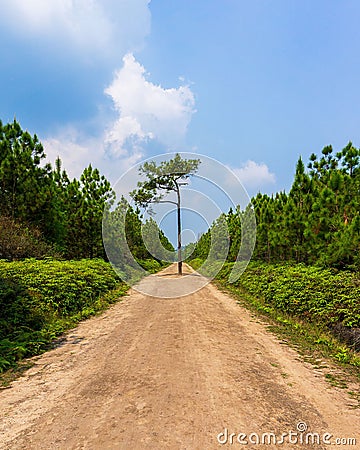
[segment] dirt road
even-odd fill
[[[102,315],[84,322],[69,334],[63,345],[37,358],[35,366],[9,388],[0,392],[0,449],[92,449],[168,449],[267,448],[308,448],[325,449],[336,443],[337,438],[356,438],[356,445],[337,445],[338,448],[360,448],[360,410],[352,408],[351,401],[346,391],[332,387],[324,379],[324,373],[301,361],[296,352],[283,344],[246,310],[211,284],[191,295],[172,299],[149,297],[134,291]],[[172,266],[160,277],[147,278],[146,283],[160,283],[163,291],[171,279]],[[197,282],[194,277],[187,276],[186,283]]]

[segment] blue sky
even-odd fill
[[[151,0],[0,0],[0,65],[0,119],[4,122],[17,118],[23,127],[39,136],[51,161],[59,154],[70,176],[79,176],[83,168],[92,162],[113,182],[127,169],[144,158],[168,151],[187,151],[205,154],[232,168],[252,195],[259,191],[270,193],[290,188],[297,159],[301,154],[306,161],[312,152],[319,153],[325,145],[332,144],[337,151],[352,140],[355,146],[360,146],[360,26],[360,2],[356,0]]]

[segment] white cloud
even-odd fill
[[[132,52],[137,51],[143,47],[145,37],[150,33],[151,17],[149,8],[150,0],[0,0],[0,26],[8,30],[9,39],[17,38],[30,45],[35,43],[38,53],[51,50],[52,55],[58,52],[77,58],[81,61],[90,61],[102,64],[98,59],[107,58],[106,67],[123,57],[123,67],[114,73],[114,79],[104,92],[112,99],[114,107],[112,112],[99,105],[99,115],[83,124],[87,129],[91,127],[95,130],[91,136],[87,136],[81,131],[80,122],[76,125],[68,124],[42,139],[49,161],[53,163],[59,155],[70,177],[79,177],[83,169],[90,163],[107,171],[113,168],[118,172],[126,170],[144,157],[146,145],[149,141],[155,140],[170,149],[175,149],[183,143],[194,109],[195,100],[191,90],[181,79],[179,88],[164,88],[149,81],[145,68],[135,59]]]
[[[232,168],[232,170],[239,179],[245,188],[259,188],[265,185],[274,184],[276,180],[275,174],[271,172],[266,164],[262,163],[257,163],[251,160],[247,160],[240,168]]]
[[[153,137],[152,132],[145,133],[142,129],[140,124],[135,117],[128,116],[124,116],[115,121],[111,129],[108,130],[105,137],[105,144],[110,146],[112,155],[117,156],[122,156],[128,154],[124,147],[131,142],[132,151],[136,148],[140,149],[143,142]]]
[[[82,134],[74,127],[69,126],[60,130],[53,136],[46,139],[42,139],[43,146],[47,157],[45,162],[49,162],[54,166],[55,160],[60,157],[63,169],[65,169],[70,179],[75,178],[79,178],[85,167],[91,164],[99,169],[108,178],[110,182],[115,183],[121,175],[140,161],[144,156],[141,150],[133,147],[131,152],[127,152],[118,156],[115,162],[107,157],[105,147],[104,136],[89,137]]]
[[[107,56],[121,55],[128,51],[141,48],[145,37],[149,34],[151,18],[148,6],[151,0],[14,0],[0,0],[1,11],[0,23],[15,31],[18,36],[38,38],[39,47],[48,45],[53,40],[57,41],[59,46],[64,47],[71,52],[78,50],[89,55]]]
[[[195,98],[189,87],[185,85],[177,88],[164,88],[147,80],[147,75],[145,69],[135,58],[132,54],[128,52],[123,59],[123,67],[115,73],[114,79],[110,86],[104,92],[110,96],[114,104],[115,109],[119,115],[118,119],[107,132],[106,141],[110,148],[110,152],[115,155],[124,153],[126,145],[129,141],[138,145],[150,139],[155,139],[170,148],[176,148],[182,144],[194,111]]]
[[[60,131],[56,136],[43,140],[42,141],[47,158],[47,160],[53,164],[59,156],[63,164],[63,169],[65,169],[71,179],[75,177],[78,179],[82,172],[90,163],[97,167],[102,158],[104,153],[101,147],[101,142],[95,139],[92,140],[80,135],[76,129],[72,127],[67,127]]]
[[[186,85],[175,88],[165,89],[148,81],[145,76],[145,69],[137,62],[132,54],[127,54],[124,58],[124,67],[116,72],[113,82],[104,92],[112,98],[117,119],[104,124],[96,136],[90,137],[83,134],[74,126],[64,127],[52,136],[42,141],[49,161],[53,163],[59,155],[70,177],[79,177],[85,167],[90,163],[102,170],[111,181],[115,182],[119,176],[144,158],[147,144],[150,140],[156,140],[169,147],[175,147],[183,141],[194,110],[194,97],[190,89]]]

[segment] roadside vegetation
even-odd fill
[[[291,265],[251,262],[244,273],[235,283],[229,284],[228,279],[234,263],[226,263],[217,275],[215,282],[220,288],[230,291],[238,300],[241,304],[259,312],[277,323],[277,330],[283,333],[297,345],[304,346],[313,353],[314,358],[322,356],[330,357],[338,362],[360,368],[360,313],[359,308],[360,288],[360,279],[358,274],[352,272],[340,273],[334,270],[300,264]],[[195,259],[190,262],[193,268],[199,269],[204,261]]]
[[[104,309],[127,291],[127,286],[119,280],[110,265],[101,260],[59,261],[47,259],[43,260],[28,259],[23,261],[13,262],[0,262],[0,372],[14,366],[16,362],[26,357],[36,355],[48,349],[51,342],[64,331],[72,327],[78,322]]]
[[[226,222],[229,234],[229,249],[227,261],[218,274],[216,280],[224,288],[230,290],[249,306],[274,319],[280,326],[307,343],[314,353],[321,347],[338,362],[351,365],[356,368],[360,366],[360,171],[360,151],[350,143],[335,155],[331,146],[324,147],[320,156],[312,154],[306,169],[301,157],[297,162],[293,184],[288,193],[282,192],[270,196],[259,193],[252,201],[257,223],[256,243],[251,262],[238,281],[232,284],[227,281],[240,249],[242,226],[245,213],[238,208],[220,216],[195,244],[191,244],[187,250],[190,264],[206,274],[212,271],[212,264],[216,266],[216,261],[209,261],[200,269],[210,252],[211,239],[224,235],[222,228]]]
[[[58,157],[54,167],[46,163],[44,150],[36,135],[32,136],[15,121],[4,126],[0,121],[0,372],[12,367],[25,357],[41,353],[48,348],[53,339],[80,320],[105,308],[126,292],[127,288],[121,277],[122,270],[137,274],[134,260],[151,273],[164,266],[160,250],[156,259],[147,250],[142,237],[143,218],[139,209],[132,208],[124,197],[118,200],[108,180],[89,164],[78,179],[70,179]],[[228,276],[239,253],[245,212],[238,208],[220,216],[199,240],[184,250],[194,268],[199,268],[209,255],[212,237],[227,241],[229,248],[227,260],[217,276],[218,283],[245,299],[248,305],[256,308],[299,336],[306,336],[311,348],[326,347],[333,358],[342,363],[359,368],[360,331],[360,151],[350,143],[335,155],[331,146],[324,147],[320,156],[312,154],[306,169],[301,157],[297,162],[293,184],[288,193],[282,192],[270,196],[259,193],[252,201],[257,223],[256,243],[251,263],[237,282],[229,285]],[[107,239],[114,244],[111,260],[116,260],[117,274],[112,268],[104,248],[102,229],[104,212],[107,216]],[[155,230],[164,249],[173,250],[172,245],[153,220],[149,218],[144,229],[152,236]],[[117,260],[122,244],[121,239],[126,239],[132,259],[123,256]],[[124,218],[125,236],[118,237],[117,226]],[[229,238],[222,232],[225,223],[229,232]],[[211,260],[206,269],[211,269]],[[211,255],[216,259],[216,251]]]
[[[141,231],[143,220],[139,210],[132,209],[123,196],[116,204],[116,196],[108,180],[90,165],[84,170],[79,179],[70,179],[62,166],[60,158],[56,159],[55,167],[45,163],[45,155],[43,147],[37,136],[32,136],[15,120],[11,123],[4,125],[0,122],[0,372],[16,366],[23,358],[39,354],[47,349],[55,338],[81,320],[104,309],[127,292],[128,287],[118,275],[130,262],[123,260],[116,273],[107,259],[102,237],[103,213],[107,212],[110,224],[115,223],[120,211],[125,212],[126,237],[130,250],[136,261],[149,272],[156,272],[164,266],[161,260],[154,259],[143,243]],[[160,240],[165,248],[172,250],[172,246],[163,233],[157,228]],[[148,228],[154,229],[156,222],[148,221]]]

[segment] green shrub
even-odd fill
[[[335,334],[345,340],[358,350],[359,343],[360,311],[360,272],[344,271],[338,271],[334,269],[328,269],[300,264],[272,264],[251,262],[245,271],[233,286],[241,289],[262,300],[263,308],[270,307],[330,329]],[[224,285],[228,285],[228,279],[234,263],[224,263],[216,278]],[[201,266],[202,261],[198,259],[189,262],[196,269]]]
[[[51,259],[39,260],[29,259],[24,261],[14,262],[6,262],[0,261],[0,276],[26,287],[28,293],[34,301],[40,302],[41,308],[50,309],[61,315],[68,315],[90,304],[100,295],[114,288],[120,280],[109,264],[101,260],[60,261]]]
[[[59,256],[53,247],[53,246],[46,242],[38,228],[29,225],[5,216],[0,215],[0,259],[15,260],[32,257],[37,258],[43,258],[46,256]]]
[[[204,262],[203,260],[199,258],[196,258],[192,260],[188,263],[193,267],[194,270],[198,270],[199,268]]]
[[[156,260],[152,259],[149,259],[145,260],[138,260],[139,265],[145,269],[147,271],[151,273],[155,273],[161,270],[162,266],[160,262]]]
[[[0,261],[0,372],[14,365],[19,359],[40,353],[47,348],[52,339],[77,322],[102,309],[116,299],[108,294],[111,290],[116,292],[118,297],[126,292],[127,288],[115,273],[109,264],[101,260],[61,261],[49,259],[39,260],[30,259],[22,261],[12,262]]]
[[[341,322],[344,326],[355,327],[360,327],[360,307],[359,303],[360,293],[360,279],[358,273],[319,268],[300,264],[294,265],[270,265],[262,263],[251,263],[248,268],[242,275],[236,284],[256,296],[264,298],[265,302],[285,312],[303,317],[315,322],[319,322],[329,325]]]

